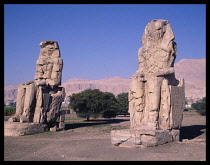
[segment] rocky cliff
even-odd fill
[[[109,78],[97,80],[77,79],[70,79],[66,82],[61,85],[64,87],[65,87],[66,95],[69,96],[74,93],[77,93],[87,89],[98,89],[104,92],[111,92],[116,95],[124,92],[128,92],[130,80],[129,79],[125,79],[118,77],[111,77],[113,78]]]

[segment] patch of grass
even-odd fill
[[[108,125],[108,127],[104,129],[99,130],[103,132],[109,133],[113,130],[127,129],[129,129],[129,126],[115,125],[116,126],[110,125]]]
[[[188,117],[188,115],[192,116],[196,116],[200,114],[194,113],[190,113],[188,114],[184,114],[182,115],[187,115]]]
[[[76,116],[68,116],[70,117],[65,117],[65,120],[83,120],[83,118],[80,118]]]
[[[196,110],[194,108],[190,107],[189,108],[185,108],[184,112],[185,111],[192,110]]]
[[[16,111],[16,107],[4,107],[4,116],[10,116],[14,115]]]
[[[129,126],[115,125],[117,126],[111,126],[112,131],[113,130],[124,129],[129,129]]]
[[[185,111],[184,110],[183,115],[189,115],[194,116],[195,115],[199,115],[197,112],[197,110],[187,110],[189,111]]]
[[[84,123],[80,121],[66,121],[65,119],[64,123],[67,124],[71,124],[80,123]]]
[[[206,110],[197,110],[198,113],[202,116],[206,116]]]
[[[99,125],[96,124],[94,125],[89,125],[86,127],[91,127],[95,128],[106,127],[110,125],[111,124],[97,124]]]

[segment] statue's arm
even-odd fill
[[[175,73],[175,71],[173,67],[170,67],[162,71],[155,72],[154,75],[157,77],[166,76],[167,75],[171,75]]]
[[[176,44],[172,39],[170,42],[166,44],[161,46],[161,48],[165,53],[167,57],[166,59],[170,59],[165,61],[166,63],[165,68],[162,69],[162,70],[155,73],[153,74],[158,77],[162,76],[171,75],[175,73],[174,67],[173,64],[175,60],[176,56]]]

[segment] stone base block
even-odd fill
[[[48,127],[47,124],[35,123],[27,123],[13,122],[9,122],[5,121],[4,124],[4,136],[21,136],[29,134],[39,133],[41,132],[48,131]]]
[[[123,130],[115,130],[111,131],[111,143],[116,146],[125,147],[152,147],[166,143],[168,143],[174,141],[179,141],[179,130],[139,130],[125,129]]]

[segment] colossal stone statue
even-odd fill
[[[176,56],[176,43],[172,40],[174,40],[174,35],[171,27],[168,21],[159,19],[157,20],[153,20],[148,23],[144,31],[142,39],[142,47],[138,51],[138,70],[131,77],[129,96],[130,130],[141,130],[141,132],[138,131],[139,137],[143,137],[143,139],[140,143],[144,145],[149,145],[149,142],[143,142],[145,139],[146,141],[152,136],[157,137],[155,134],[161,130],[167,130],[169,141],[177,140],[179,137],[179,128],[181,127],[182,117],[182,113],[184,109],[185,104],[184,83],[184,79],[175,79],[174,63]],[[143,132],[149,130],[151,134],[147,139]],[[112,142],[115,144],[116,137],[114,134],[117,132],[119,136],[119,131],[113,131],[112,134],[115,138]]]
[[[65,91],[63,87],[60,87],[61,83],[61,78],[63,65],[63,61],[60,57],[60,52],[57,41],[47,40],[40,42],[41,49],[39,57],[37,61],[36,66],[35,80],[24,83],[19,85],[18,90],[17,99],[16,114],[8,120],[10,122],[31,123],[47,123],[49,127],[55,126],[56,121],[59,116],[60,118],[59,128],[64,128],[64,114],[61,113],[60,108],[63,101],[65,97]]]
[[[162,129],[166,129],[170,128],[169,122],[170,102],[170,91],[169,86],[176,86],[179,84],[179,80],[176,80],[175,75],[174,67],[174,63],[176,56],[176,43],[172,40],[174,40],[174,35],[171,28],[170,24],[165,20],[151,20],[147,25],[144,32],[142,39],[142,45],[138,52],[138,69],[136,73],[131,77],[131,81],[129,95],[129,110],[131,117],[131,129],[146,129],[151,130]]]

